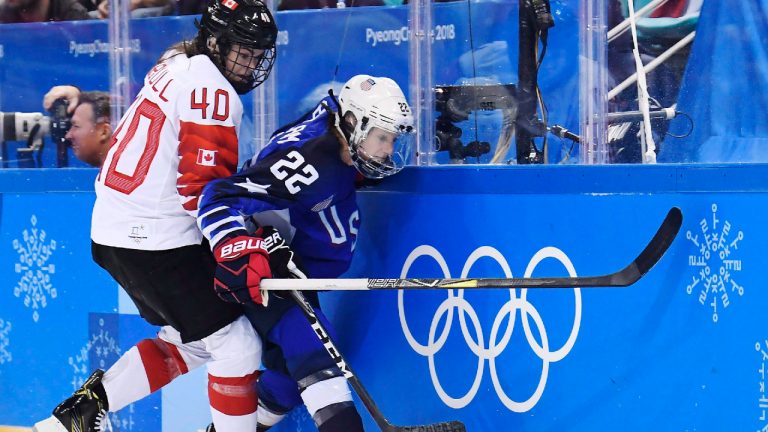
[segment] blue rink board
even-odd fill
[[[352,292],[323,294],[323,304],[340,333],[339,345],[385,414],[395,423],[410,424],[456,419],[466,422],[469,431],[544,430],[758,430],[768,425],[765,371],[768,354],[768,328],[763,324],[768,300],[763,273],[768,264],[764,251],[768,241],[764,215],[768,207],[767,166],[661,166],[589,167],[457,167],[409,168],[388,182],[361,194],[362,228],[350,277],[504,276],[506,267],[514,277],[567,275],[569,261],[576,275],[593,275],[615,271],[627,264],[646,244],[670,207],[679,206],[685,215],[682,229],[665,258],[643,279],[631,288],[566,290],[431,292]],[[108,366],[122,352],[156,330],[134,315],[117,314],[117,288],[110,278],[90,261],[88,233],[95,170],[0,170],[0,249],[4,266],[0,295],[0,424],[29,426],[53,407],[91,367]],[[172,403],[158,396],[136,405],[122,417],[121,430],[150,431],[194,431],[210,419],[204,401],[204,373],[187,382],[172,385]],[[274,430],[313,430],[306,412],[300,409]],[[44,186],[57,180],[60,191],[46,193]],[[368,430],[377,430],[367,414],[363,414]],[[509,312],[514,311],[514,324],[510,329]]]

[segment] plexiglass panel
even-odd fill
[[[278,11],[278,60],[271,80],[244,98],[245,111],[240,150],[241,162],[253,156],[278,126],[293,121],[331,89],[337,90],[351,76],[361,73],[391,77],[404,88],[417,114],[419,142],[410,163],[425,165],[460,164],[574,164],[681,162],[764,162],[767,158],[762,148],[768,135],[765,52],[766,12],[757,6],[728,7],[724,2],[665,0],[526,0],[431,2],[420,0],[404,5]],[[62,139],[67,119],[43,107],[43,97],[55,85],[75,85],[82,91],[111,92],[112,116],[119,116],[141,86],[146,73],[171,44],[195,36],[194,20],[202,10],[202,2],[167,2],[157,0],[132,11],[126,1],[110,17],[108,8],[72,12],[60,22],[13,23],[23,18],[8,11],[16,2],[4,2],[0,33],[0,110],[3,114],[2,159],[3,167],[47,167],[86,166]]]
[[[578,130],[578,15],[575,2],[513,1],[493,2],[478,1],[441,3],[415,2],[411,6],[412,25],[428,28],[431,33],[430,44],[423,38],[415,38],[412,43],[420,45],[411,61],[411,67],[418,70],[411,79],[425,99],[418,106],[426,111],[420,137],[420,164],[510,164],[571,163],[576,161],[579,148],[574,141],[561,138],[547,130],[551,129],[563,136],[576,136],[567,132]]]
[[[86,138],[66,137],[74,107],[57,111],[45,108],[42,100],[47,93],[65,96],[73,92],[88,92],[100,102],[108,101],[89,127],[105,124],[114,129],[119,119],[144,84],[145,76],[167,49],[176,43],[193,38],[197,32],[195,21],[206,2],[191,2],[187,5],[173,1],[157,0],[145,3],[152,6],[132,8],[129,2],[104,3],[101,9],[95,7],[81,19],[51,22],[9,23],[0,25],[0,109],[3,113],[2,144],[2,165],[7,168],[99,166],[97,162],[80,154],[85,146],[95,146],[95,134],[83,133]],[[239,150],[241,162],[254,155],[258,146],[276,127],[275,79],[263,88],[242,97],[244,108]],[[11,2],[6,2],[2,10],[7,10]],[[266,125],[257,129],[256,122]]]
[[[582,28],[584,61],[582,69],[582,134],[588,137],[582,145],[586,163],[751,163],[768,161],[768,152],[765,146],[768,135],[766,56],[766,33],[768,18],[765,8],[754,2],[652,0],[592,0],[584,3],[581,20],[592,24]]]
[[[3,119],[0,140],[2,144],[2,168],[64,167],[69,166],[89,166],[76,158],[63,139],[69,124],[68,107],[58,104],[47,109],[43,105],[43,98],[53,86],[73,85],[85,90],[109,91],[109,55],[110,49],[107,21],[82,21],[0,24],[0,109]]]

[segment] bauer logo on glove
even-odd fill
[[[251,237],[241,238],[243,237],[237,237],[243,239],[222,245],[218,250],[217,259],[224,260],[229,260],[237,258],[241,256],[241,252],[245,251],[248,253],[255,251],[265,251],[267,248],[263,239]]]
[[[214,249],[214,255],[218,264],[215,271],[214,280],[214,288],[218,296],[226,301],[244,304],[251,302],[263,305],[264,301],[260,288],[261,279],[272,277],[272,273],[270,269],[268,252],[264,247],[264,241],[261,237],[242,235],[223,239]]]
[[[260,229],[257,233],[261,233],[262,238],[262,242],[264,249],[266,249],[268,253],[271,253],[275,247],[284,245],[285,243],[284,239],[281,237],[280,233],[270,226],[267,226]]]

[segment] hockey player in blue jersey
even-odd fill
[[[236,175],[208,183],[200,200],[198,224],[212,246],[219,265],[216,272],[215,289],[221,298],[244,304],[247,316],[263,340],[265,369],[258,380],[258,431],[265,431],[282,419],[286,413],[303,402],[321,432],[354,432],[363,430],[362,421],[353,403],[347,382],[314,333],[299,308],[288,295],[262,293],[259,286],[262,277],[335,278],[346,271],[352,259],[361,219],[356,200],[356,184],[363,179],[380,179],[398,172],[406,164],[413,136],[413,116],[402,91],[392,79],[358,75],[346,82],[337,100],[331,92],[312,110],[293,123],[281,128],[273,134],[268,145]],[[333,338],[334,329],[320,310],[316,292],[304,292]],[[248,228],[252,220],[260,228],[254,232]],[[262,264],[268,256],[269,269]]]

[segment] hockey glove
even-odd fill
[[[261,279],[272,277],[269,264],[268,253],[264,245],[264,239],[257,236],[240,235],[235,237],[226,238],[219,242],[214,249],[214,255],[218,264],[214,277],[214,288],[218,296],[228,302],[235,302],[243,304],[251,302],[258,304],[265,303],[260,288]]]
[[[277,230],[271,226],[263,226],[257,230],[255,234],[263,239],[264,247],[268,253],[269,257],[269,265],[273,278],[308,278],[299,258],[290,248]]]

